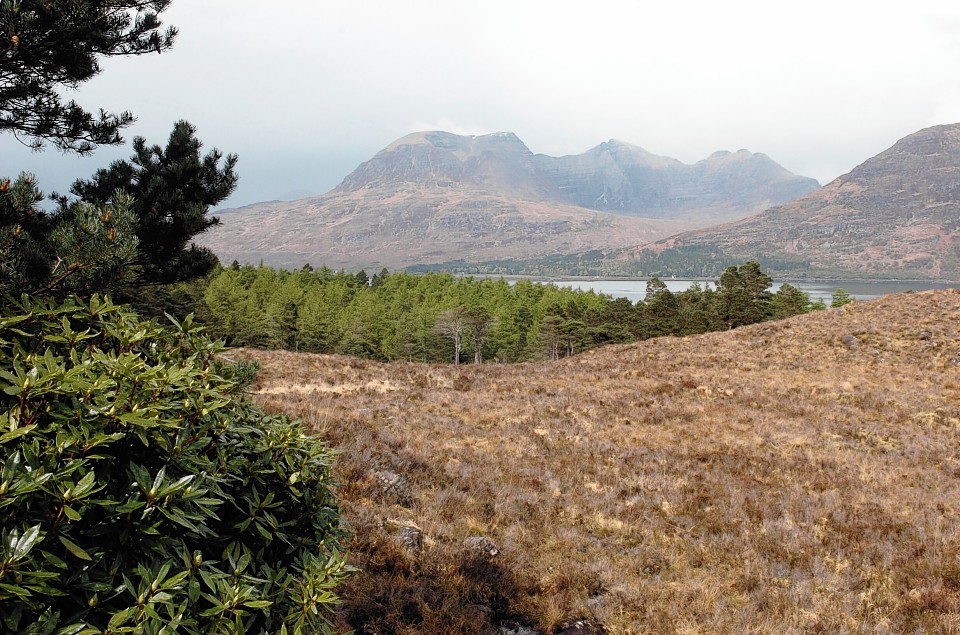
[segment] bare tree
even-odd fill
[[[563,320],[560,316],[548,315],[541,321],[539,329],[540,336],[549,348],[552,360],[559,360],[559,354],[560,344],[563,339],[563,331],[562,333]]]
[[[435,328],[439,333],[452,339],[454,346],[454,365],[459,364],[462,347],[462,340],[466,325],[466,310],[462,307],[458,307],[444,312],[438,317]]]
[[[482,349],[488,338],[491,329],[495,323],[495,318],[484,306],[474,306],[465,310],[465,321],[470,330],[474,347],[474,364],[482,364]]]

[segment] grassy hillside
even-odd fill
[[[542,632],[677,633],[960,633],[960,291],[900,295],[728,332],[605,348],[559,362],[471,367],[366,362],[343,357],[244,351],[264,364],[257,395],[266,407],[299,416],[343,452],[338,462],[339,497],[354,532],[353,559],[362,569],[341,591],[347,601],[340,619],[363,632],[498,632],[489,625],[530,626]],[[489,537],[498,553],[474,539]]]

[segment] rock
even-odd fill
[[[606,632],[602,627],[596,626],[586,620],[576,620],[564,624],[556,631],[556,635],[601,635]]]
[[[384,528],[388,530],[393,534],[397,541],[409,551],[416,554],[422,551],[423,547],[423,530],[418,526],[412,522],[396,520],[388,520],[383,523]]]
[[[854,350],[858,348],[860,343],[858,338],[851,334],[846,334],[840,338],[841,343],[849,350]]]
[[[405,507],[410,505],[413,500],[413,491],[406,477],[391,471],[385,470],[373,472],[381,492],[387,496],[393,497],[397,503]]]
[[[468,549],[486,557],[492,559],[499,555],[500,551],[496,544],[490,538],[483,536],[473,536],[465,539],[463,543]]]
[[[500,624],[497,630],[498,635],[539,635],[537,631],[531,627],[512,621],[507,621]]]
[[[405,527],[399,531],[398,537],[400,541],[405,547],[414,552],[421,552],[423,544],[422,535],[422,530],[415,527]]]
[[[932,333],[929,331],[923,331],[919,333],[918,338],[921,340],[930,340],[932,337]]]

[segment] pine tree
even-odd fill
[[[219,222],[205,213],[227,197],[236,186],[235,155],[222,156],[216,149],[202,157],[192,125],[178,121],[166,148],[148,147],[142,137],[134,141],[135,154],[130,162],[118,161],[89,180],[76,181],[71,191],[77,198],[60,197],[57,212],[49,213],[38,206],[43,197],[32,175],[24,174],[13,183],[0,177],[0,271],[7,273],[0,282],[0,290],[10,294],[49,292],[60,295],[129,289],[134,285],[171,283],[193,279],[211,271],[219,263],[211,251],[190,245],[191,238]],[[59,95],[64,88],[74,89],[100,72],[102,58],[167,51],[174,43],[175,29],[161,31],[159,17],[171,0],[71,0],[65,3],[36,0],[0,0],[0,132],[7,131],[37,150],[48,141],[61,150],[85,154],[102,144],[121,144],[120,130],[134,121],[130,113],[92,115],[72,101],[64,102]]]
[[[646,329],[644,333],[645,337],[657,337],[674,333],[678,327],[679,307],[676,296],[670,291],[666,284],[656,277],[652,277],[647,281],[644,305],[642,311],[645,318]]]
[[[13,183],[7,180],[0,181],[0,293],[15,297],[23,293],[61,295],[72,293],[86,294],[109,288],[126,275],[137,255],[138,241],[133,231],[135,219],[131,197],[118,192],[110,205],[100,207],[80,202],[63,213],[49,214],[37,205],[44,198],[32,176],[24,173]]]
[[[235,188],[238,179],[234,169],[238,158],[235,154],[225,155],[215,148],[201,157],[202,144],[195,136],[196,128],[184,120],[176,124],[164,149],[158,145],[148,146],[144,138],[136,137],[133,143],[134,153],[129,161],[115,161],[109,168],[100,170],[89,180],[77,180],[70,190],[82,203],[104,206],[114,202],[116,192],[121,191],[133,197],[136,220],[135,232],[140,245],[136,261],[136,279],[127,283],[152,284],[165,284],[188,280],[205,275],[218,265],[218,260],[210,250],[190,244],[193,237],[219,224],[219,218],[207,215],[208,210],[225,199]],[[67,213],[76,202],[60,196],[60,211]]]
[[[482,364],[483,360],[483,349],[489,338],[490,331],[496,321],[496,319],[485,306],[475,305],[465,309],[464,316],[466,326],[471,336],[474,352],[474,364]]]
[[[838,308],[850,303],[854,300],[849,293],[842,288],[837,288],[832,296],[830,306],[832,308]]]
[[[810,298],[808,294],[790,284],[784,283],[773,296],[771,304],[772,316],[776,319],[780,319],[809,312],[811,308]]]
[[[63,89],[74,89],[99,74],[101,58],[163,52],[173,45],[176,32],[172,27],[162,32],[158,16],[169,7],[170,0],[1,0],[0,5],[0,131],[10,131],[25,144],[39,150],[47,140],[60,150],[87,154],[100,145],[114,145],[122,142],[119,130],[135,121],[130,112],[91,114],[72,100],[64,102],[61,96]]]
[[[705,288],[698,283],[694,283],[687,289],[677,294],[678,310],[678,324],[677,335],[686,335],[704,333],[723,329],[723,324],[717,317],[716,293],[709,288]]]
[[[771,317],[771,303],[772,295],[768,290],[772,283],[772,279],[762,272],[758,262],[750,261],[738,267],[734,266],[728,267],[717,282],[720,318],[731,328],[759,322]]]

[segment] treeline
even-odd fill
[[[432,362],[513,362],[567,356],[608,343],[620,343],[667,335],[685,335],[732,328],[769,319],[777,319],[817,309],[804,292],[785,284],[775,294],[770,291],[772,280],[753,262],[727,268],[712,290],[696,284],[684,292],[673,293],[656,277],[648,282],[645,300],[635,305],[626,299],[522,280],[512,284],[502,279],[460,278],[448,273],[411,274],[382,271],[370,279],[364,271],[357,274],[305,267],[296,271],[236,265],[212,275],[202,295],[203,310],[198,311],[214,335],[225,338],[231,345],[353,355],[382,361],[401,360]]]
[[[609,251],[595,250],[579,254],[559,254],[533,260],[496,260],[479,263],[468,263],[464,261],[453,261],[432,265],[418,265],[408,270],[419,272],[427,272],[443,270],[466,275],[527,275],[532,276],[653,277],[714,278],[723,274],[729,266],[737,266],[742,260],[726,254],[716,245],[691,245],[658,251],[643,251],[628,258],[620,257],[622,250]],[[811,270],[810,262],[800,259],[785,259],[763,256],[756,259],[765,270],[781,276],[803,276]]]

